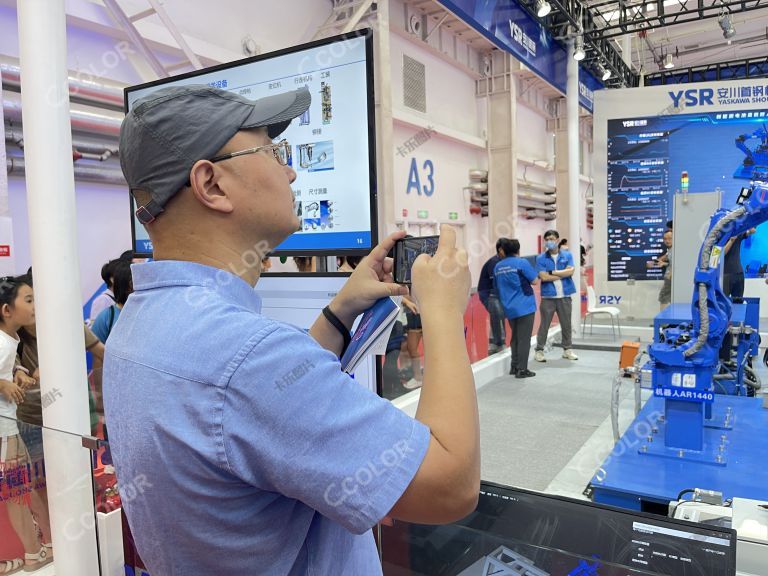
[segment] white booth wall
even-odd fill
[[[458,214],[459,236],[468,250],[473,281],[475,285],[483,263],[495,253],[496,238],[489,238],[488,219],[469,213],[469,193],[462,190],[468,183],[468,173],[471,168],[488,168],[486,146],[487,114],[485,98],[475,97],[475,78],[460,67],[424,48],[419,40],[410,40],[393,33],[390,38],[391,79],[394,125],[393,140],[394,176],[394,202],[396,219],[414,235],[434,233],[439,223],[448,222],[451,211]],[[516,152],[518,159],[518,177],[536,183],[554,186],[554,155],[553,134],[547,130],[546,117],[518,101],[517,109]],[[426,80],[426,113],[405,106],[403,87],[403,55],[424,64]],[[539,238],[547,229],[555,226],[555,222],[511,216],[523,254],[533,254],[538,250]],[[412,158],[415,158],[421,186],[428,186],[427,177],[431,168],[424,168],[424,162],[431,159],[436,191],[430,196],[418,195],[413,188],[408,192],[408,183],[411,176]],[[433,136],[411,153],[399,154],[397,148],[427,126],[434,130]],[[549,170],[524,164],[533,160],[548,164]],[[420,210],[428,212],[425,218],[417,217]]]

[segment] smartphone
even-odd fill
[[[434,236],[404,238],[396,241],[394,248],[393,261],[394,259],[394,282],[401,284],[411,284],[411,270],[414,262],[419,255],[425,253],[431,256],[435,254],[439,241],[439,235]]]

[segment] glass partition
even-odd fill
[[[125,574],[127,564],[124,560],[122,500],[138,496],[142,483],[132,482],[119,488],[106,442],[91,436],[83,436],[4,417],[0,417],[0,563],[0,574],[17,570],[44,576],[54,576],[58,560],[71,572],[72,567],[105,575]],[[83,551],[96,564],[90,568],[82,555]],[[134,566],[141,567],[140,560],[131,559]],[[60,523],[52,529],[51,518]]]

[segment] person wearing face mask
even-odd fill
[[[544,351],[549,328],[556,312],[562,329],[563,358],[570,360],[577,360],[578,356],[572,351],[572,337],[571,318],[572,302],[571,295],[575,293],[575,287],[572,277],[575,269],[572,255],[569,251],[560,249],[558,245],[559,233],[555,230],[549,230],[544,233],[544,238],[546,250],[536,258],[537,269],[541,283],[540,324],[537,336],[537,342],[534,359],[539,362],[546,362]]]

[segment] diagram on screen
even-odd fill
[[[297,145],[298,165],[298,169],[310,172],[316,172],[334,169],[334,159],[333,142],[331,140],[312,143],[302,144]]]
[[[321,88],[320,92],[321,98],[321,102],[322,124],[330,124],[332,119],[331,87],[329,83],[321,82]]]
[[[334,201],[321,200],[323,201],[317,201],[304,203],[303,209],[305,217],[303,221],[303,231],[318,230],[329,230],[334,228]]]
[[[733,175],[734,178],[751,180],[757,178],[765,178],[768,173],[768,127],[764,123],[762,127],[751,133],[739,135],[736,139],[735,143],[737,148],[742,151],[745,155],[741,165],[737,168]],[[747,140],[756,139],[760,142],[755,147],[751,148],[747,145]]]

